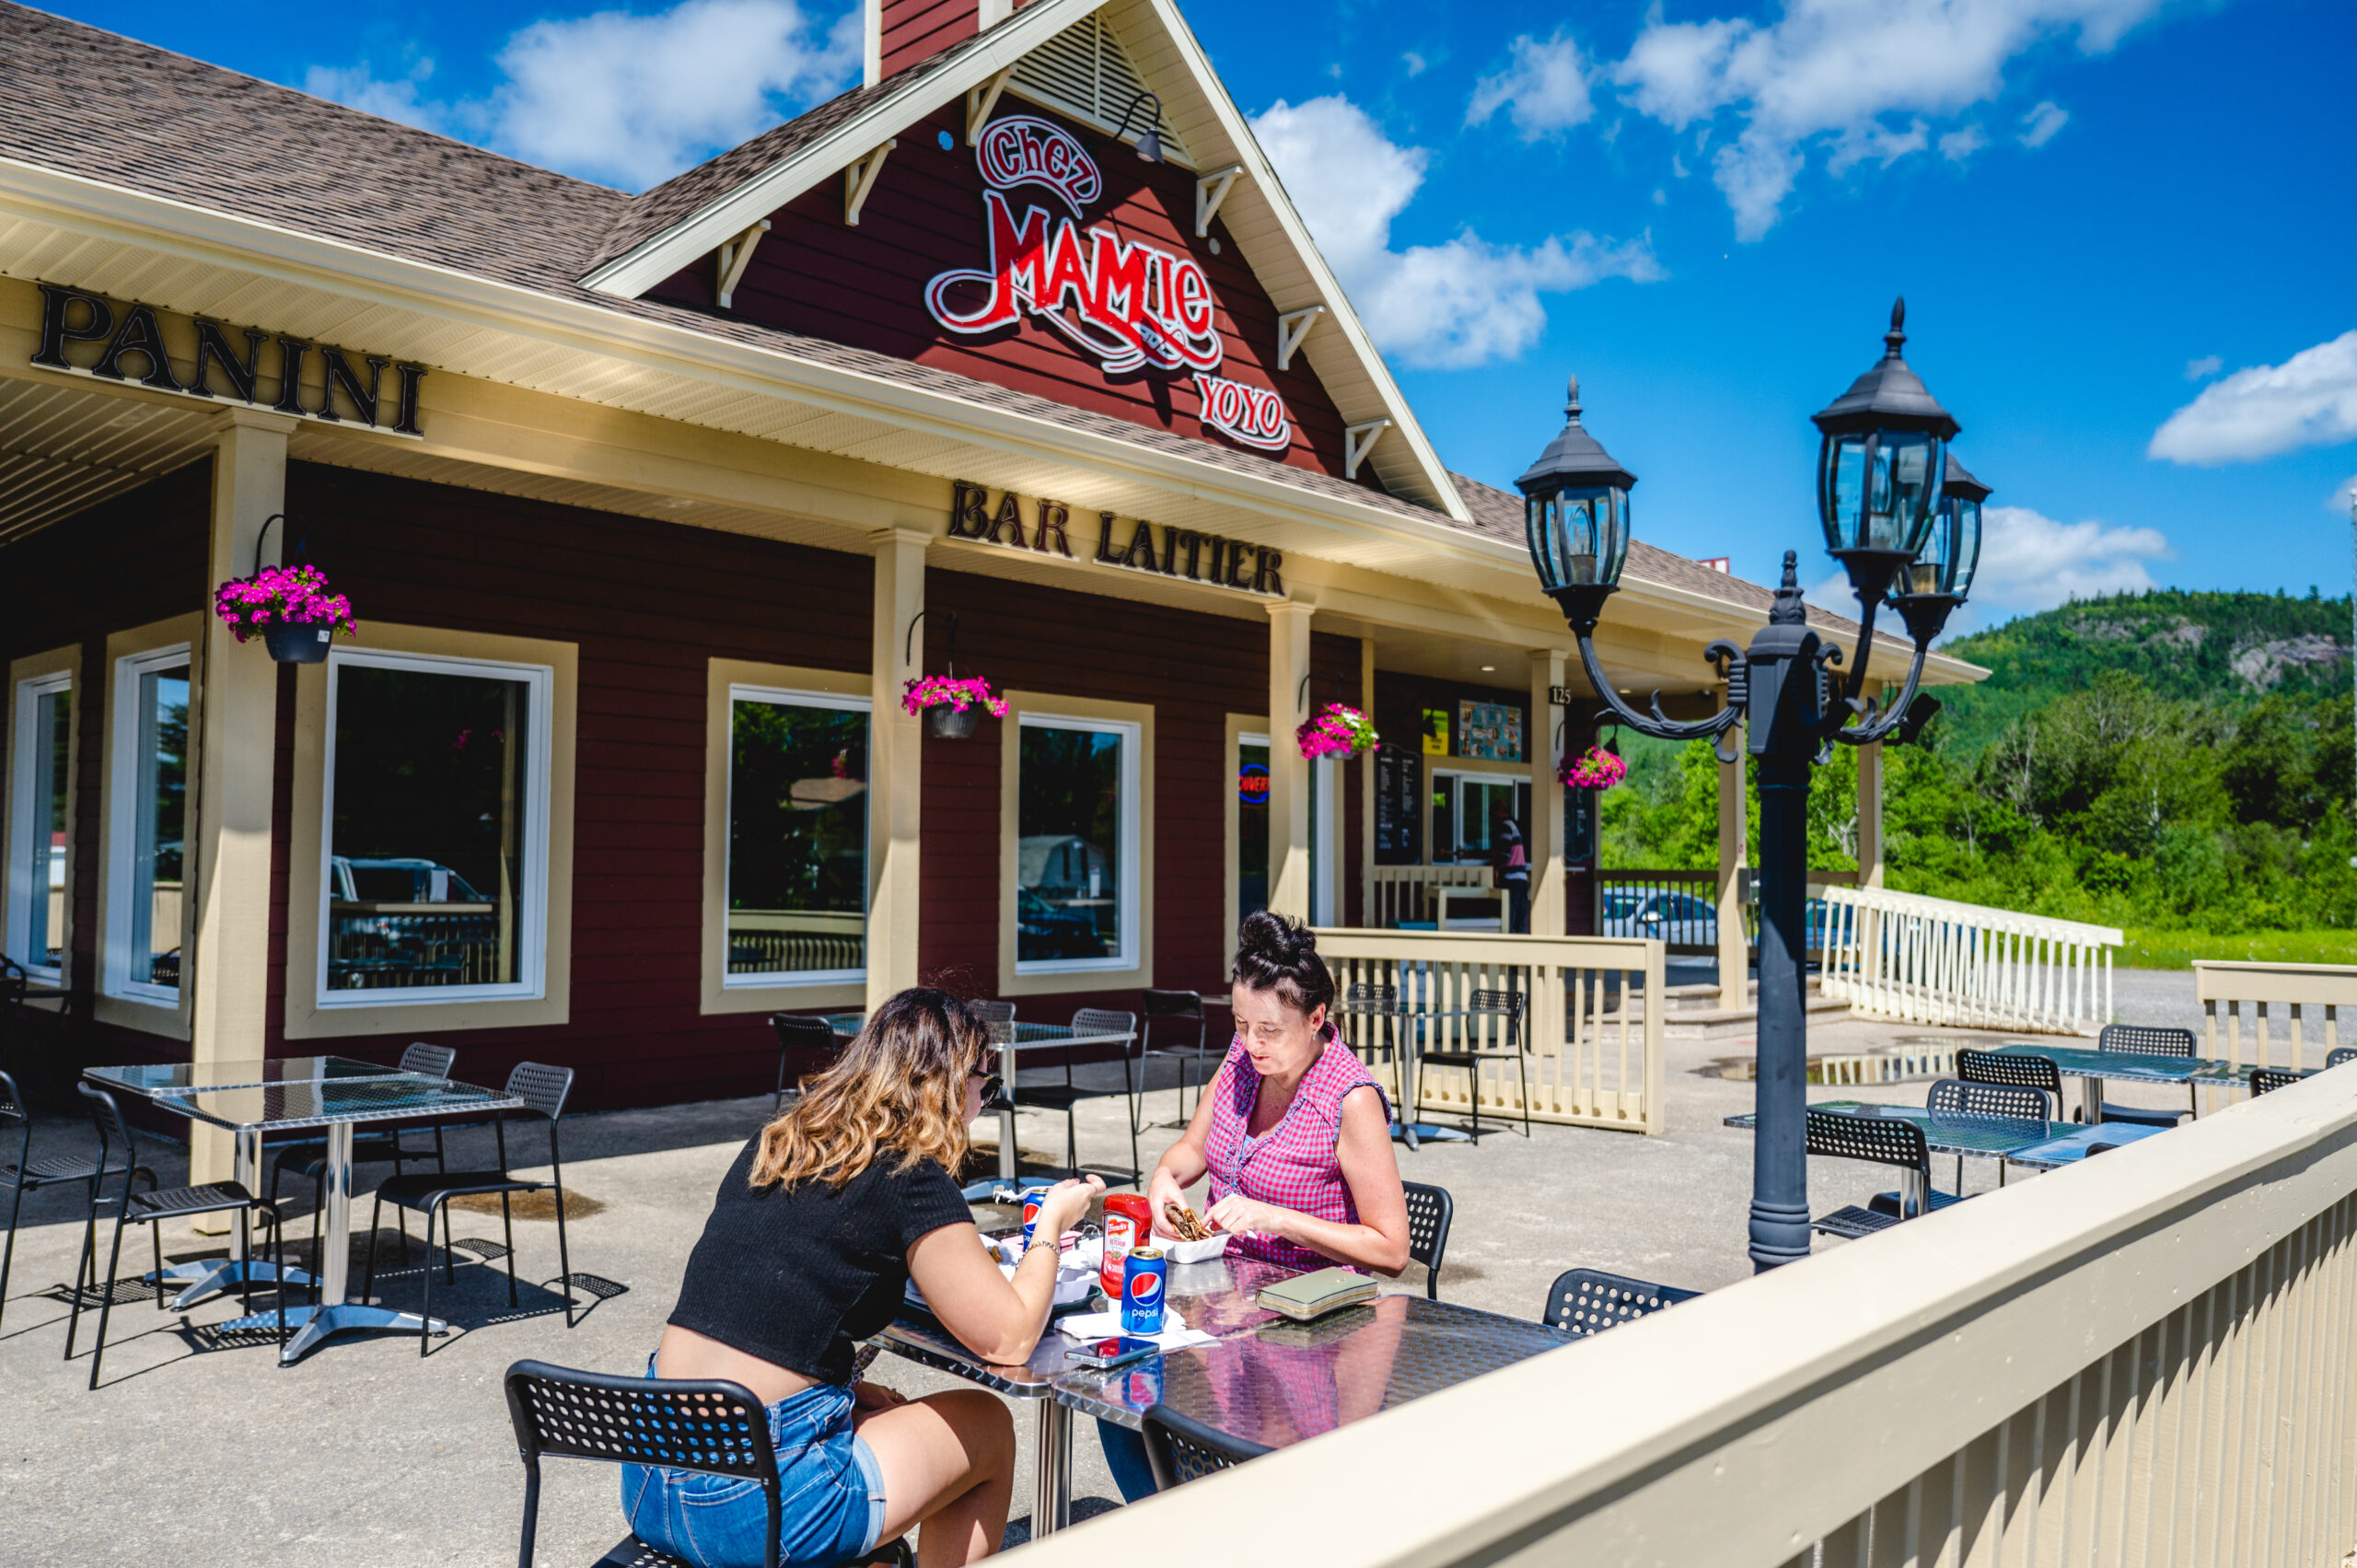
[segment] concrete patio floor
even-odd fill
[[[568,1328],[549,1282],[558,1273],[553,1224],[518,1221],[519,1307],[508,1307],[504,1266],[460,1247],[456,1285],[435,1295],[457,1330],[421,1362],[413,1336],[347,1335],[282,1371],[265,1342],[226,1343],[205,1329],[236,1315],[234,1297],[202,1304],[182,1319],[157,1312],[143,1286],[116,1307],[101,1389],[86,1391],[89,1315],[76,1360],[61,1360],[83,1205],[79,1191],[51,1190],[29,1197],[0,1331],[0,1451],[10,1504],[0,1516],[0,1563],[144,1563],[173,1558],[255,1564],[499,1565],[514,1562],[522,1480],[502,1396],[501,1374],[520,1358],[624,1373],[641,1368],[669,1309],[718,1179],[768,1109],[767,1097],[582,1117],[566,1124],[567,1185],[602,1208],[568,1224],[574,1270],[626,1286]],[[1750,1084],[1714,1075],[1714,1061],[1749,1054],[1750,1041],[1672,1042],[1667,1060],[1668,1133],[1659,1138],[1560,1127],[1485,1129],[1480,1144],[1443,1144],[1399,1154],[1403,1175],[1449,1189],[1457,1212],[1440,1292],[1448,1299],[1519,1317],[1535,1317],[1556,1273],[1584,1264],[1706,1290],[1742,1279],[1752,1138],[1720,1121],[1750,1106]],[[589,1564],[623,1533],[611,1468],[550,1461],[543,1493],[540,1561]],[[2119,1011],[2126,1021],[2198,1022],[2189,975],[2122,975]],[[1085,1162],[1126,1166],[1127,1114],[1118,1098],[1084,1104],[1078,1138]],[[1813,1207],[1821,1212],[1889,1186],[1868,1167],[1818,1160],[1811,1170]],[[1085,1516],[1118,1500],[1086,1423],[1075,1440],[1075,1514]],[[1812,1051],[1864,1051],[1923,1028],[1852,1022],[1817,1028]],[[911,1395],[954,1386],[947,1376],[886,1356],[872,1376]],[[1026,1539],[1031,1481],[1028,1411],[1016,1412],[1023,1460],[1009,1543]],[[57,1118],[36,1125],[35,1154],[86,1146],[88,1128]],[[142,1151],[167,1186],[185,1179],[183,1151],[151,1140]],[[168,1258],[219,1253],[219,1243],[176,1225],[164,1234]],[[378,1277],[378,1295],[396,1306],[415,1300],[415,1262]],[[1061,1152],[1061,1117],[1027,1117],[1023,1147]],[[1922,1101],[1921,1083],[1812,1095]],[[456,1136],[452,1163],[490,1163],[487,1132]],[[464,1214],[460,1237],[497,1240],[496,1214]],[[148,1242],[134,1231],[126,1236],[124,1275],[145,1269]],[[1158,1088],[1145,1102],[1152,1121],[1175,1118],[1175,1093]],[[1993,1167],[1968,1162],[1968,1191],[1994,1184]],[[1150,1163],[1173,1134],[1159,1126],[1141,1139]],[[2168,1104],[2168,1093],[2114,1090],[2114,1098]],[[528,1130],[512,1140],[521,1160],[543,1146]],[[1422,1290],[1421,1269],[1392,1288]]]

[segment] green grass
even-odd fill
[[[2115,961],[2119,967],[2159,970],[2183,969],[2196,959],[2301,963],[2357,964],[2357,931],[2266,932],[2238,935],[2218,935],[2185,931],[2129,930],[2125,932],[2125,945]]]

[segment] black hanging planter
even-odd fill
[[[331,645],[332,628],[325,624],[273,624],[262,628],[262,636],[273,661],[286,664],[309,664],[324,662]]]
[[[955,672],[955,656],[958,621],[955,612],[943,611],[950,622],[946,677],[917,677],[906,682],[911,713],[923,711],[929,737],[955,740],[971,738],[986,711],[1003,717],[1007,704],[990,691],[987,682],[976,677],[959,682]],[[945,680],[963,689],[964,702],[941,702],[915,708],[919,688]],[[915,628],[931,611],[922,610],[911,622],[904,648],[904,661],[912,660]]]
[[[932,737],[947,739],[969,739],[977,730],[982,713],[979,706],[958,707],[946,704],[925,708],[927,731]]]

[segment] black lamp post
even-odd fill
[[[1627,491],[1635,481],[1581,427],[1575,381],[1566,428],[1517,482],[1525,494],[1527,543],[1542,589],[1560,604],[1578,642],[1583,666],[1612,720],[1660,739],[1711,738],[1722,761],[1736,760],[1718,740],[1743,719],[1748,753],[1758,759],[1760,798],[1758,1119],[1749,1253],[1761,1271],[1809,1254],[1805,1152],[1805,1023],[1803,1010],[1807,795],[1812,768],[1830,759],[1833,745],[1911,741],[1939,706],[1918,689],[1928,647],[1968,588],[1980,548],[1980,505],[1990,491],[1946,461],[1946,445],[1959,428],[1901,358],[1903,300],[1894,306],[1885,357],[1814,419],[1822,433],[1817,502],[1829,552],[1844,564],[1864,609],[1855,658],[1842,676],[1843,653],[1807,626],[1794,552],[1788,552],[1770,619],[1744,651],[1721,639],[1704,650],[1727,687],[1727,707],[1704,721],[1671,721],[1655,695],[1647,715],[1621,702],[1596,658],[1591,638],[1620,575],[1629,541]],[[1887,594],[1914,639],[1914,656],[1903,691],[1889,708],[1861,697],[1876,611]]]

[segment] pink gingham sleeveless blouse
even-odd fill
[[[1257,1139],[1246,1131],[1263,1080],[1240,1042],[1233,1043],[1213,1085],[1213,1112],[1206,1146],[1211,1204],[1232,1192],[1335,1223],[1356,1224],[1359,1216],[1339,1163],[1337,1149],[1342,1100],[1361,1086],[1374,1086],[1388,1119],[1388,1099],[1329,1024],[1327,1045],[1300,1083],[1281,1121]],[[1333,1260],[1285,1239],[1242,1235],[1230,1243],[1231,1254],[1306,1271],[1332,1266]]]

